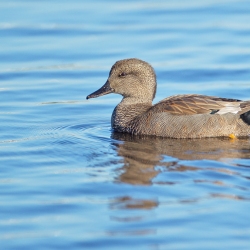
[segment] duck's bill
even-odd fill
[[[104,95],[111,93],[114,91],[110,86],[109,81],[107,81],[101,88],[87,96],[86,99],[94,98]]]

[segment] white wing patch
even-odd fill
[[[240,103],[236,102],[233,102],[231,103],[224,104],[224,107],[220,109],[217,113],[217,114],[221,114],[232,113],[237,114],[240,110],[241,112]]]

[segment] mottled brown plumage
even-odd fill
[[[126,59],[116,62],[111,68],[107,82],[98,90],[88,96],[87,99],[96,97],[110,93],[117,93],[123,96],[122,100],[113,111],[111,122],[113,130],[120,132],[125,132],[133,134],[142,134],[176,138],[192,138],[211,137],[228,136],[232,134],[239,137],[250,135],[250,101],[240,101],[240,100],[193,94],[189,95],[177,95],[166,98],[154,105],[151,104],[156,92],[156,77],[153,68],[147,63],[138,59]]]

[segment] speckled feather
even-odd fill
[[[211,137],[228,136],[233,133],[237,137],[250,135],[250,101],[246,101],[194,94],[190,95],[177,95],[166,98],[154,105],[152,103],[156,90],[156,77],[153,68],[147,63],[138,59],[127,59],[116,62],[112,67],[106,84],[99,90],[91,94],[87,98],[97,97],[104,94],[113,92],[123,95],[123,99],[116,107],[113,112],[111,121],[112,127],[115,131],[136,134],[142,134],[176,138],[192,138]]]

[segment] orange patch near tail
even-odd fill
[[[236,139],[236,136],[233,134],[229,134],[229,138],[232,139]]]

